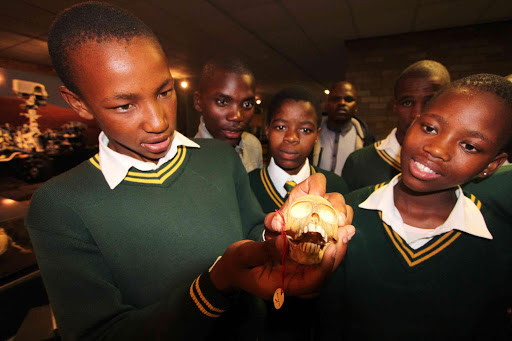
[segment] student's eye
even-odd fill
[[[218,98],[220,99],[216,99],[216,103],[220,106],[224,107],[224,106],[228,105],[228,101],[227,100],[223,98]]]
[[[165,91],[164,91],[160,93],[160,97],[165,98],[169,97],[172,93],[172,91],[175,89],[170,89]]]
[[[436,134],[437,132],[435,128],[431,126],[426,124],[422,124],[422,126],[421,127],[424,132],[428,134]]]
[[[243,108],[246,109],[252,109],[254,106],[254,102],[250,101],[244,101],[242,104]]]
[[[278,125],[274,127],[276,128],[275,129],[279,131],[285,130],[287,128],[283,125]]]
[[[478,148],[471,144],[462,142],[464,143],[461,143],[461,147],[467,152],[471,153],[475,153],[479,151]]]
[[[350,103],[354,101],[355,99],[352,97],[350,96],[348,96],[344,98],[345,102]]]
[[[409,107],[413,106],[413,101],[409,100],[408,100],[401,102],[401,106],[405,107]]]
[[[119,112],[126,112],[130,110],[133,106],[132,104],[127,104],[123,105],[111,108]]]
[[[313,132],[313,130],[309,128],[303,128],[299,129],[299,133],[300,132],[308,134]]]

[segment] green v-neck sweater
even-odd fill
[[[376,147],[380,145],[381,141],[378,141],[373,144],[355,151],[349,155],[342,170],[342,177],[346,183],[350,191],[391,180],[395,176],[401,172],[400,161],[393,158],[383,150],[378,150]]]
[[[472,194],[481,199],[484,204],[490,209],[507,220],[512,227],[512,164],[508,164],[501,167],[497,172],[490,176],[485,178],[478,178],[462,186],[465,193]]]
[[[489,240],[454,230],[433,238],[425,245],[415,250],[411,248],[388,226],[383,224],[378,211],[362,209],[357,206],[373,192],[374,188],[368,187],[351,193],[346,198],[347,203],[353,207],[356,233],[350,242],[343,262],[329,282],[319,301],[319,324],[316,337],[320,340],[496,340],[510,340],[512,326],[506,309],[512,305],[512,230],[509,223],[486,208],[478,198],[470,197],[480,209],[493,239]]]
[[[201,145],[200,149],[180,146],[175,157],[155,171],[142,172],[132,168],[122,182],[114,189],[110,189],[101,172],[97,155],[73,169],[48,181],[34,194],[27,219],[27,225],[41,272],[63,340],[112,340],[199,339],[208,333],[231,302],[213,288],[206,271],[230,244],[243,239],[261,239],[264,215],[250,187],[247,174],[238,156],[227,143],[213,140],[194,140]]]
[[[264,212],[269,213],[281,208],[288,196],[282,197],[276,189],[268,173],[268,165],[260,169],[256,169],[250,172],[249,176],[251,187],[257,198]],[[326,178],[326,192],[337,192],[344,195],[348,193],[348,187],[340,176],[332,172],[321,169],[315,166],[310,166],[311,170],[311,174],[320,173],[324,174]]]

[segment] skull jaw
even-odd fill
[[[292,243],[290,245],[290,257],[295,261],[301,264],[308,265],[319,264],[322,260],[324,252],[327,247],[330,243],[325,244],[324,246],[320,248],[319,252],[305,252],[302,248],[302,244]]]

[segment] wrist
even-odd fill
[[[212,266],[210,267],[209,272],[209,278],[212,284],[216,290],[223,294],[227,296],[234,294],[237,290],[231,282],[231,276],[227,275],[225,269],[224,265],[222,261],[222,256],[219,256]]]
[[[224,295],[215,288],[209,276],[209,272],[205,272],[195,279],[192,284],[189,291],[190,297],[200,312],[209,317],[214,318],[218,318],[228,309],[231,304],[232,300]]]

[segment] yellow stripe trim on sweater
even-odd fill
[[[401,171],[401,168],[400,161],[395,159],[392,157],[385,151],[377,149],[377,148],[380,144],[380,141],[374,143],[375,149],[378,155],[387,163],[399,171]]]
[[[94,165],[94,166],[100,170],[101,170],[101,166],[99,164],[99,155],[98,153],[96,154],[88,160]]]
[[[207,311],[199,301],[196,296],[194,292],[194,286],[198,286],[198,282],[201,275],[200,276],[196,278],[193,282],[190,287],[189,293],[192,299],[200,311],[205,315],[213,318],[217,318],[221,316],[221,314],[213,314]]]
[[[284,202],[280,197],[278,193],[276,193],[271,182],[269,177],[268,176],[267,167],[263,167],[260,172],[260,177],[261,175],[262,182],[268,194],[278,207],[282,207],[284,203]]]
[[[382,187],[387,183],[385,182],[381,183],[376,185],[375,186],[374,190],[376,190]]]
[[[166,166],[157,172],[155,173],[151,172],[147,172],[129,171],[127,174],[127,176],[145,177],[150,178],[160,178],[161,175],[166,172],[176,164],[180,160],[181,156],[181,154],[185,152],[184,148],[178,148],[177,156]]]
[[[186,155],[186,148],[184,147],[181,155],[177,154],[179,155],[167,166],[164,168],[168,169],[169,166],[173,167],[167,171],[164,176],[159,179],[143,179],[135,178],[127,176],[124,180],[138,183],[155,184],[160,184],[164,183],[166,179],[172,175],[181,165],[185,159]],[[139,175],[139,173],[135,174]],[[143,174],[145,173],[140,173]]]
[[[198,293],[201,299],[209,309],[215,312],[222,313],[226,311],[221,309],[220,309],[213,307],[213,306],[204,296],[199,286],[199,277],[202,275],[200,275],[196,281],[195,286]]]
[[[187,150],[185,146],[179,146],[177,155],[170,163],[156,173],[149,172],[142,172],[132,171],[128,172],[126,177],[122,180],[139,183],[152,184],[161,184],[165,182],[170,176],[176,172],[182,164],[186,158]],[[90,158],[89,161],[97,168],[101,171],[101,167],[99,163],[99,156],[97,153],[95,156]]]
[[[476,199],[476,197],[472,194],[470,195],[470,199],[474,204],[475,202],[475,204],[480,211],[482,204],[480,200]]]
[[[418,252],[411,251],[402,238],[388,225],[382,220],[382,212],[379,211],[379,215],[387,233],[395,246],[405,259],[409,266],[414,266],[432,257],[442,251],[456,240],[463,232],[452,230],[446,233],[434,243],[428,247]],[[475,204],[480,211],[482,203],[471,193],[470,198]],[[385,183],[376,185],[375,189],[377,189]],[[425,254],[425,256],[417,259],[416,258]]]
[[[382,222],[386,232],[392,241],[396,248],[402,255],[405,260],[410,267],[412,267],[432,257],[437,254],[443,250],[455,241],[463,232],[453,230],[446,233],[434,243],[428,247],[418,252],[413,252],[406,246],[404,241],[392,228],[382,221]],[[382,219],[382,212],[379,211],[380,218]],[[423,257],[417,258],[423,255]]]

